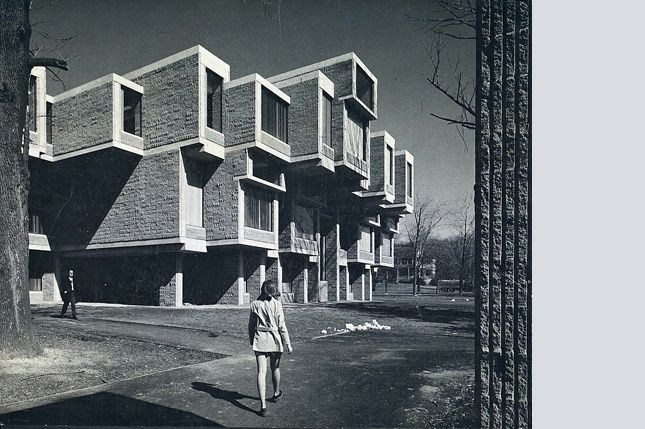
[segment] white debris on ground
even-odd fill
[[[386,325],[382,325],[375,319],[370,322],[366,322],[362,324],[356,325],[350,323],[346,323],[345,328],[340,329],[328,327],[320,332],[324,335],[334,333],[336,334],[350,332],[358,331],[377,330],[390,330],[391,326]]]

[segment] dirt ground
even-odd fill
[[[343,390],[347,381],[359,392],[369,385],[374,389],[389,386],[359,408],[366,411],[386,398],[392,409],[382,414],[378,407],[361,416],[350,406],[347,415],[339,412],[337,425],[369,426],[374,424],[410,427],[470,427],[474,426],[473,413],[474,300],[472,296],[440,295],[425,293],[415,297],[409,295],[410,285],[388,285],[388,295],[379,284],[372,302],[348,302],[329,304],[285,305],[285,314],[296,352],[301,348],[304,357],[309,353],[321,372],[334,367],[336,381],[327,386],[304,386],[299,400],[315,394],[316,389]],[[142,380],[169,377],[178,368],[195,368],[196,373],[204,365],[249,354],[246,330],[249,309],[224,306],[170,308],[94,305],[80,303],[78,321],[51,318],[58,310],[58,306],[34,305],[32,311],[37,333],[46,354],[30,360],[11,360],[0,363],[0,422],[7,423],[6,415],[20,423],[49,423],[48,417],[34,412],[31,403],[56,402],[55,394],[89,388],[110,390],[111,386],[128,385],[128,389],[141,390],[131,396],[148,397]],[[217,421],[225,425],[257,426],[271,425],[270,420],[256,421],[245,414],[236,417],[237,408],[227,414],[220,410]],[[372,333],[361,331],[338,333],[349,324],[357,326],[374,320],[390,329]],[[205,422],[214,422],[211,407],[194,403],[186,407]],[[327,417],[311,415],[307,421],[334,422]],[[177,400],[170,391],[163,398],[164,405]],[[292,427],[302,424],[294,408]],[[299,378],[309,378],[311,374],[293,369]],[[89,424],[97,421],[68,421],[63,424]],[[22,410],[20,416],[3,413]]]

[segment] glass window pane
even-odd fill
[[[368,107],[373,111],[373,82],[361,68],[357,66],[356,69],[356,96]]]
[[[347,151],[352,154],[356,156],[362,157],[362,152],[364,136],[364,130],[363,125],[361,121],[350,114],[348,114],[346,132],[347,130]]]
[[[262,90],[262,130],[286,143],[288,142],[288,105],[278,97],[263,87]]]
[[[123,105],[123,131],[139,136],[142,136],[141,129],[141,94],[128,88],[122,87]]]
[[[220,76],[207,69],[207,126],[210,128],[222,132],[222,84],[223,80]]]

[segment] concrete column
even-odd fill
[[[244,256],[243,251],[241,248],[238,253],[238,277],[237,281],[238,295],[238,305],[244,305],[244,297],[246,290],[245,284],[244,261]]]
[[[262,256],[260,262],[260,288],[266,279],[266,257],[264,256]]]
[[[174,306],[179,307],[183,306],[183,254],[177,254],[176,259],[175,282],[175,297]]]
[[[373,293],[373,270],[374,269],[370,268],[366,271],[366,288],[365,286],[366,293],[366,297],[367,301],[372,301]]]
[[[276,260],[277,266],[277,284],[278,290],[281,294],[282,292],[283,274],[283,270],[279,256]]]
[[[309,273],[308,264],[305,260],[303,271],[303,279],[302,283],[303,295],[303,303],[308,303],[308,295],[309,277]]]
[[[345,270],[345,274],[344,278],[345,284],[345,295],[344,299],[349,302],[351,294],[350,283],[349,268],[348,266]]]

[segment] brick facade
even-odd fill
[[[371,298],[365,289],[371,274],[366,264],[353,260],[348,268],[346,258],[358,256],[357,226],[368,210],[376,210],[354,192],[368,173],[371,142],[367,147],[368,162],[349,157],[345,145],[345,118],[349,111],[358,111],[367,123],[376,116],[354,99],[354,71],[360,61],[352,53],[307,68],[307,78],[268,79],[253,74],[229,83],[229,66],[197,46],[122,76],[108,75],[53,98],[52,149],[35,150],[29,163],[33,187],[29,203],[30,212],[38,216],[43,227],[30,244],[32,255],[42,252],[50,262],[46,270],[32,273],[42,279],[43,291],[38,293],[46,302],[57,299],[57,275],[72,267],[78,274],[80,300],[155,305],[243,304],[259,295],[263,279],[273,279],[284,292],[283,300],[304,303]],[[262,86],[287,103],[289,144],[260,131]],[[222,134],[206,128],[206,69],[222,74]],[[124,110],[122,86],[141,94],[141,118],[132,134],[125,131],[128,112]],[[321,96],[323,92],[332,96],[332,144],[335,154],[321,145]],[[245,226],[245,219],[262,219],[264,229],[270,213],[273,232]],[[244,198],[251,189],[261,190],[257,201],[269,201],[269,205]],[[37,75],[41,100],[46,99],[43,73]],[[382,189],[382,180],[375,179],[370,189]],[[382,163],[382,154],[375,149],[375,161]],[[342,230],[335,219],[343,212]],[[325,237],[324,260],[321,251],[321,237]],[[48,136],[38,134],[39,141],[47,141]],[[337,171],[331,156],[341,163]],[[301,155],[310,159],[290,160]],[[321,230],[321,216],[326,219]]]
[[[52,113],[56,120],[52,122],[52,140],[56,142],[53,146],[53,155],[59,155],[74,151],[88,148],[112,141],[113,137],[113,85],[111,81],[84,92],[75,97],[68,98],[53,104]]]
[[[146,149],[157,147],[198,137],[199,133],[199,95],[198,72],[199,68],[198,53],[191,56],[153,70],[140,76],[133,77],[132,80],[146,89],[143,105],[143,120],[144,126],[143,133]]]

